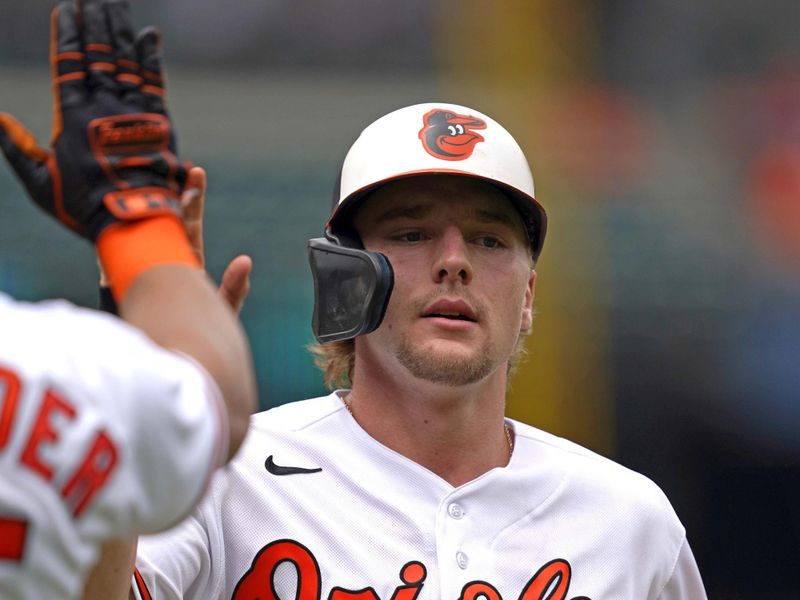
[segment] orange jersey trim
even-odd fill
[[[134,567],[134,578],[137,588],[142,600],[152,600],[152,597],[138,569]]]

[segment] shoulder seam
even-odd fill
[[[681,543],[678,545],[678,549],[676,553],[668,576],[665,580],[660,589],[656,600],[660,600],[666,587],[673,577],[683,548],[687,541],[686,533],[684,532]]]

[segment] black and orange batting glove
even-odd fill
[[[186,181],[188,165],[177,158],[175,136],[165,108],[159,34],[149,27],[134,38],[127,2],[120,0],[79,0],[60,3],[52,12],[50,57],[54,98],[54,126],[50,149],[39,146],[31,133],[9,114],[0,113],[0,147],[35,203],[72,230],[94,242],[115,294],[119,298],[138,274],[154,265],[168,263],[199,265],[189,245],[179,215],[178,198]]]

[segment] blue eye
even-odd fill
[[[483,236],[479,238],[478,237],[477,242],[482,246],[488,248],[497,248],[501,247],[501,242],[497,238],[489,236]]]
[[[421,241],[422,237],[421,232],[417,231],[412,231],[405,233],[401,236],[404,241],[411,242],[416,242]]]

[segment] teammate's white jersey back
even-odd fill
[[[211,473],[223,462],[227,449],[227,418],[218,388],[204,370],[190,359],[162,349],[137,330],[114,317],[75,307],[61,300],[35,304],[17,302],[0,293],[0,599],[78,598],[85,577],[98,556],[101,541],[139,531],[157,531],[175,522],[189,510],[204,491]]]

